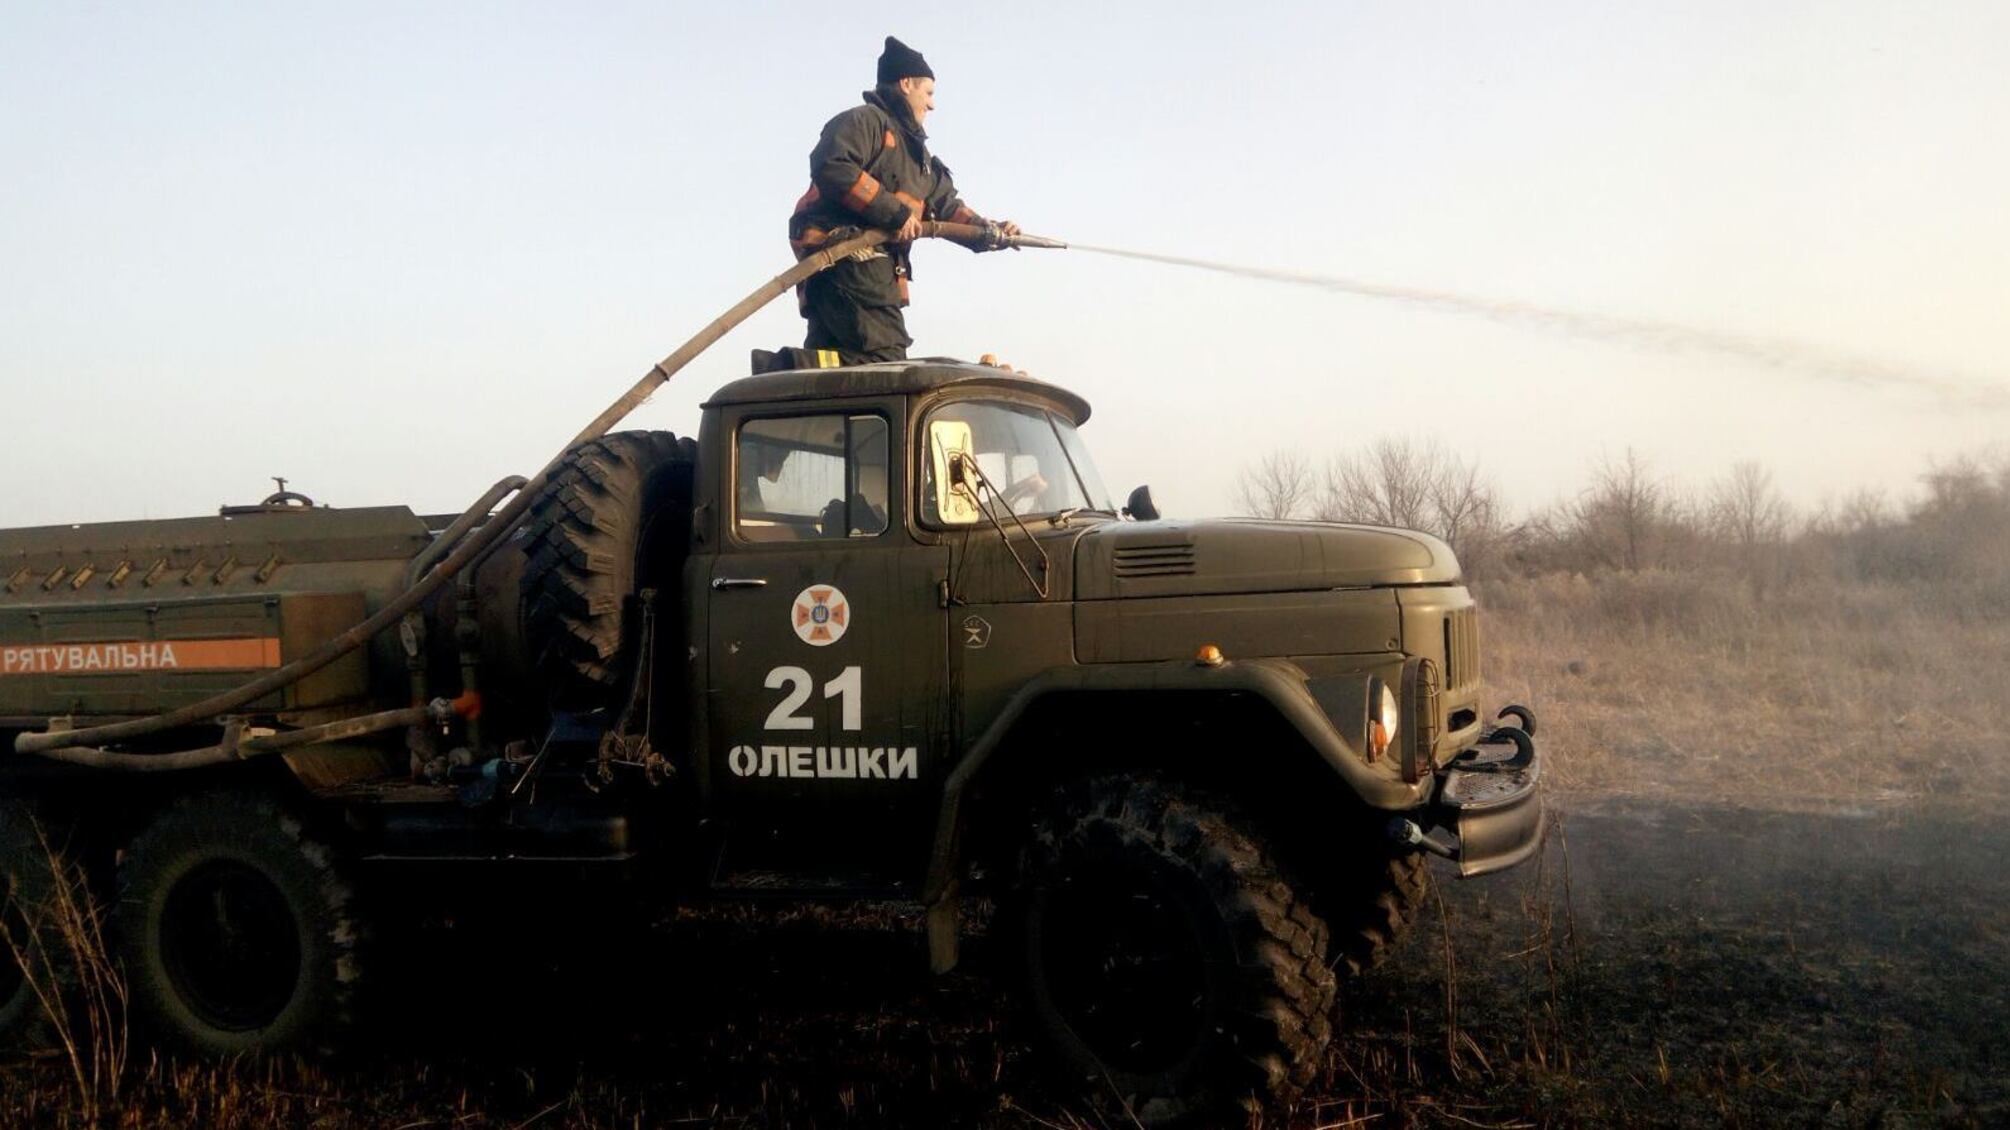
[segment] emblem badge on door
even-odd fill
[[[843,593],[832,585],[812,585],[801,592],[796,599],[791,613],[793,628],[801,640],[814,646],[826,646],[835,642],[846,633],[851,619],[851,611]]]

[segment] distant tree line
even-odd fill
[[[1910,500],[1895,503],[1883,492],[1866,490],[1810,510],[1796,509],[1781,495],[1770,472],[1758,462],[1740,462],[1697,492],[1672,485],[1633,450],[1594,463],[1583,489],[1557,502],[1516,517],[1478,465],[1431,443],[1385,438],[1363,449],[1318,462],[1296,451],[1273,450],[1244,467],[1237,480],[1236,505],[1249,516],[1367,523],[1419,529],[1442,538],[1453,548],[1469,576],[1481,579],[1559,573],[1715,572],[1735,575],[1755,598],[1812,575],[1870,582],[1974,585],[1989,606],[2010,610],[2010,461],[1963,457],[1927,470]]]

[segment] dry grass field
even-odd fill
[[[1635,574],[1561,575],[1483,585],[1488,680],[1500,700],[1538,703],[1554,750],[1551,794],[1566,805],[1614,796],[1802,812],[1921,804],[1984,808],[2005,797],[2004,712],[2010,705],[2010,618],[1948,587],[1811,580],[1756,599],[1729,577],[1661,571]]]
[[[1387,966],[1343,990],[1341,1030],[1318,1092],[1293,1110],[1251,1116],[1250,1125],[1299,1128],[1665,1125],[1996,1126],[2010,1124],[2010,828],[2004,817],[2003,673],[2010,672],[2010,627],[1949,588],[1807,580],[1758,599],[1734,580],[1651,571],[1484,584],[1488,673],[1497,701],[1528,701],[1540,710],[1554,818],[1544,857],[1519,871],[1465,883],[1442,876],[1415,932]],[[1117,1105],[1055,1089],[1011,1018],[1011,1001],[983,977],[928,978],[915,918],[897,907],[685,914],[663,924],[646,947],[566,961],[509,937],[441,940],[452,962],[409,969],[388,990],[398,1007],[365,1052],[343,1063],[170,1066],[137,1049],[116,1095],[104,1087],[102,1124],[137,1127],[820,1127],[865,1126],[1120,1127],[1132,1124]],[[0,1125],[85,1124],[81,1090],[58,1057],[0,1066]]]

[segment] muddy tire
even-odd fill
[[[11,1055],[50,1046],[54,1036],[45,1000],[61,1007],[73,984],[74,974],[59,928],[51,919],[56,901],[58,875],[68,871],[60,856],[53,860],[27,808],[0,802],[0,928],[0,1021],[0,1055]]]
[[[131,844],[118,873],[117,936],[135,1016],[164,1046],[199,1056],[331,1050],[352,1026],[361,968],[362,927],[334,851],[312,838],[302,820],[269,799],[250,795],[214,794],[184,799],[157,816]]]
[[[633,657],[631,605],[652,519],[682,491],[687,496],[695,446],[666,432],[616,432],[573,449],[533,505],[518,540],[526,557],[521,579],[522,631],[533,670],[556,706],[580,709],[609,704],[624,690]]]
[[[1330,1037],[1336,981],[1326,963],[1327,929],[1281,873],[1271,853],[1249,825],[1203,794],[1158,781],[1102,777],[1065,790],[1050,813],[1038,821],[1022,858],[1014,934],[1032,1018],[1063,1068],[1095,1095],[1121,1097],[1130,1116],[1150,1126],[1185,1125],[1222,1118],[1227,1111],[1288,1100],[1312,1081]]]
[[[1429,878],[1427,858],[1419,852],[1392,856],[1377,847],[1370,847],[1359,871],[1334,875],[1332,882],[1324,887],[1316,909],[1330,928],[1329,962],[1340,977],[1357,977],[1378,965],[1406,936],[1424,900]]]

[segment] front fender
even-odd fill
[[[1410,810],[1428,800],[1432,781],[1405,782],[1390,764],[1371,766],[1320,703],[1344,698],[1348,683],[1358,678],[1364,703],[1371,673],[1319,679],[1319,698],[1315,698],[1305,670],[1288,660],[1264,658],[1208,666],[1191,661],[1073,665],[1050,669],[1024,684],[970,748],[945,782],[937,828],[923,890],[923,903],[936,904],[952,891],[962,832],[962,802],[970,787],[1026,712],[1046,696],[1083,691],[1248,694],[1270,704],[1366,805],[1390,811]]]

